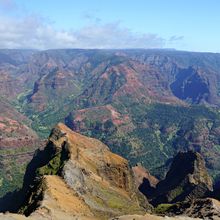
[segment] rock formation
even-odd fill
[[[220,202],[217,200],[209,198],[205,198],[203,199],[197,199],[192,201],[176,203],[177,204],[172,205],[168,208],[162,213],[159,214],[162,214],[171,216],[178,215],[184,215],[195,218],[208,219],[215,220],[219,220],[220,218]]]
[[[103,219],[114,216],[126,214],[145,213],[145,208],[150,207],[142,195],[138,192],[132,172],[126,160],[119,156],[110,152],[107,146],[95,139],[88,138],[72,131],[63,124],[58,124],[52,131],[46,147],[43,151],[37,153],[28,167],[25,177],[25,182],[24,187],[28,189],[26,192],[26,197],[18,213],[32,216],[41,215],[54,219],[60,219],[56,216],[65,216],[70,217],[76,216],[97,217]],[[41,157],[41,162],[38,161]]]
[[[165,179],[161,181],[157,184],[156,188],[152,194],[147,196],[150,200],[153,205],[157,205],[163,203],[173,203],[186,200],[191,200],[197,198],[201,198],[205,196],[209,191],[212,191],[212,181],[206,169],[204,160],[200,154],[195,152],[190,151],[188,152],[182,152],[178,153],[174,159],[169,171],[168,172]],[[142,190],[144,187],[142,185]]]
[[[160,182],[154,177],[145,169],[139,165],[131,169],[128,164],[127,160],[109,151],[108,147],[98,140],[84,136],[72,131],[63,124],[59,123],[52,131],[45,148],[37,151],[28,166],[24,179],[23,189],[15,195],[21,198],[22,202],[18,200],[18,205],[17,214],[8,213],[4,214],[0,214],[0,219],[5,220],[21,220],[26,219],[25,214],[29,220],[46,220],[50,219],[57,220],[63,219],[84,220],[101,220],[108,219],[117,220],[132,219],[153,220],[168,219],[172,220],[179,219],[193,219],[189,217],[201,218],[209,216],[213,217],[212,219],[219,217],[219,202],[213,199],[200,199],[172,204],[160,204],[157,208],[153,209],[146,199],[138,192],[136,184],[146,179],[151,187],[156,187],[151,199],[152,204],[162,198],[166,198],[166,202],[174,202],[177,198],[192,199],[204,195],[207,190],[211,190],[212,183],[206,171],[204,161],[198,153],[191,152],[185,153],[179,153],[175,158],[165,179]],[[172,197],[180,186],[183,190],[180,195],[175,194],[176,197]],[[145,213],[148,211],[155,214]],[[163,216],[155,216],[159,214]]]
[[[142,184],[144,180],[148,180],[151,187],[156,187],[156,186],[159,181],[156,177],[152,176],[148,170],[143,167],[139,164],[135,165],[137,166],[132,167],[132,169],[134,173],[137,184],[140,185]]]

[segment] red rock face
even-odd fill
[[[192,102],[203,103],[216,104],[220,103],[218,96],[218,86],[216,83],[218,80],[218,75],[214,69],[206,68],[197,70],[198,79],[195,79],[195,86],[204,86],[205,90],[204,94],[197,93],[196,97],[188,97],[188,91],[192,91],[186,85],[183,96],[178,95],[178,90],[170,88],[170,84],[180,83],[178,77],[182,72],[187,71],[190,65],[187,57],[192,55],[176,52],[176,54],[162,52],[158,53],[154,51],[132,51],[105,51],[59,50],[47,51],[38,52],[23,61],[22,65],[13,63],[5,65],[0,71],[7,75],[0,82],[2,90],[0,93],[13,96],[24,91],[27,84],[32,85],[27,88],[33,91],[27,96],[29,104],[38,112],[45,111],[52,102],[55,106],[59,104],[58,100],[70,100],[79,95],[77,104],[83,99],[87,99],[89,105],[105,104],[128,96],[139,102],[151,103],[152,102],[161,102],[181,105],[185,103],[181,99],[185,100],[193,98]],[[184,78],[183,82],[190,82],[190,78]],[[19,77],[10,77],[19,73]],[[203,59],[198,56],[193,59]]]
[[[40,76],[36,82],[32,93],[29,99],[30,103],[39,111],[46,110],[49,101],[56,101],[57,98],[65,98],[69,96],[79,94],[78,102],[86,98],[90,105],[95,105],[99,103],[104,103],[120,99],[126,96],[131,96],[134,100],[148,103],[155,101],[178,104],[183,104],[180,100],[173,95],[169,87],[169,78],[163,74],[161,70],[145,63],[142,63],[137,60],[133,60],[123,55],[124,60],[111,64],[112,57],[106,58],[106,60],[99,59],[95,60],[87,54],[81,57],[80,55],[75,56],[71,56],[66,60],[61,56],[63,52],[60,54],[56,55],[51,52],[50,54],[45,53],[39,54],[35,57],[31,65],[34,72],[33,75],[37,74]],[[121,59],[120,55],[115,55],[114,59]]]
[[[89,98],[91,103],[98,103],[116,99],[126,96],[130,96],[139,101],[141,100],[147,103],[154,101],[166,103],[183,104],[182,100],[192,99],[192,102],[199,103],[217,104],[220,103],[218,96],[218,84],[219,76],[215,67],[210,68],[209,57],[202,57],[198,54],[187,54],[179,52],[134,51],[93,51],[71,50],[54,50],[55,51],[32,52],[34,51],[24,52],[15,51],[10,52],[6,51],[0,55],[1,60],[0,73],[0,92],[4,95],[14,97],[19,93],[24,92],[28,85],[28,89],[32,89],[32,92],[28,98],[30,103],[39,111],[45,110],[49,102],[54,101],[58,98],[66,98],[72,95],[81,94],[80,98]],[[199,60],[203,66],[197,69],[190,64]],[[191,97],[189,93],[193,87],[202,87]],[[184,86],[183,94],[178,90]],[[213,55],[212,60],[219,58]],[[177,89],[174,85],[180,85]],[[193,59],[189,60],[190,55]],[[35,88],[32,87],[35,82]],[[192,80],[193,84],[189,84]],[[192,70],[190,74],[190,67]]]
[[[118,66],[118,71],[124,75],[126,79],[126,83],[122,86],[120,88],[114,95],[114,97],[131,95],[130,96],[134,97],[138,101],[143,100],[147,103],[154,101],[164,102],[162,103],[184,104],[173,95],[169,88],[169,84],[167,80],[159,70],[152,67],[146,64],[142,64],[136,61],[130,61],[129,64],[126,63]]]
[[[15,98],[17,94],[21,93],[22,92],[21,81],[10,76],[10,70],[1,70],[1,67],[0,69],[0,92],[1,96],[4,96],[10,98]]]
[[[106,105],[104,106],[82,109],[75,112],[73,120],[69,121],[69,126],[75,130],[75,131],[82,132],[82,131],[87,129],[87,120],[89,119],[92,121],[97,121],[101,124],[103,125],[101,129],[103,129],[103,131],[106,131],[111,129],[113,129],[109,127],[115,127],[118,131],[119,132],[128,132],[133,130],[134,126],[128,114],[122,114],[118,112],[116,108],[115,108],[111,105]]]
[[[13,155],[13,151],[17,151],[16,149],[22,148],[22,154],[24,155],[27,151],[27,155],[32,154],[33,154],[36,148],[41,146],[41,143],[37,135],[28,125],[30,122],[27,118],[16,111],[11,105],[7,103],[2,101],[0,104],[1,109],[0,116],[0,150],[8,150],[6,151],[11,150],[11,155],[7,154],[9,157]],[[30,158],[28,155],[28,159],[23,161],[23,162],[27,162]]]
[[[156,177],[152,176],[149,171],[140,165],[136,165],[138,166],[132,167],[132,171],[133,170],[135,177],[136,181],[139,187],[143,182],[144,178],[147,179],[152,187],[156,187],[156,186],[159,181]]]
[[[30,137],[37,138],[37,134],[31,129],[28,126],[29,123],[30,125],[30,120],[25,116],[23,115],[13,108],[14,107],[2,98],[0,102],[0,106],[1,110],[0,115],[0,122],[1,136],[4,137],[14,137],[29,135]]]
[[[43,91],[45,90],[41,89],[44,86],[39,82],[41,81],[36,81],[34,87],[33,94],[30,96],[29,101],[32,105],[33,103],[35,107],[38,111],[42,111],[46,109],[47,97],[46,99],[45,95]]]

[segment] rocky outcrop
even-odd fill
[[[207,219],[216,220],[220,219],[220,202],[217,200],[210,198],[206,198],[202,199],[197,199],[189,202],[182,202],[167,206],[168,208],[159,213],[162,215],[162,214],[171,216],[178,215],[184,215],[195,218]],[[157,210],[163,210],[160,208],[164,205],[160,205],[160,206],[158,206]]]
[[[202,103],[209,102],[210,97],[209,83],[208,79],[204,77],[204,75],[201,70],[193,68],[194,67],[190,67],[186,69],[184,69],[179,71],[179,73],[176,77],[175,81],[170,86],[172,91],[174,95],[183,100],[184,100],[197,104]]]
[[[201,198],[205,196],[209,191],[212,191],[212,181],[206,169],[204,160],[200,154],[195,152],[190,151],[188,152],[182,152],[178,153],[174,159],[169,171],[168,172],[165,179],[159,182],[156,187],[155,191],[151,195],[147,195],[153,205],[157,205],[163,203],[173,203],[186,200],[192,200],[196,198]]]
[[[212,199],[200,199],[195,200],[195,198],[204,196],[207,191],[212,190],[212,183],[205,168],[205,163],[200,154],[191,151],[186,153],[180,153],[175,157],[165,180],[158,183],[156,178],[151,176],[149,172],[140,166],[133,167],[134,175],[126,160],[119,156],[110,152],[107,146],[97,140],[83,136],[71,130],[62,124],[58,124],[53,130],[49,138],[48,143],[45,149],[37,153],[28,167],[25,180],[27,189],[25,201],[19,210],[19,213],[28,215],[30,219],[38,217],[57,219],[64,215],[66,219],[83,218],[94,219],[106,219],[111,217],[114,219],[176,219],[189,219],[191,218],[181,216],[187,216],[201,218],[208,216],[218,216],[217,201]],[[167,203],[173,203],[178,201],[186,200],[180,203],[158,206],[155,210],[156,214],[173,216],[174,215],[181,215],[178,217],[163,217],[147,214],[143,215],[146,209],[143,206],[150,208],[148,202],[137,192],[137,188],[134,183],[136,178],[137,183],[147,179],[151,188],[155,187],[151,200],[152,204]]]
[[[137,166],[132,167],[132,169],[134,173],[137,184],[140,185],[144,182],[142,181],[148,181],[151,187],[156,187],[156,186],[159,181],[156,177],[152,176],[148,170],[139,164],[135,165]]]
[[[88,138],[72,131],[63,124],[58,124],[53,130],[49,138],[48,144],[44,150],[37,153],[28,167],[27,172],[25,177],[26,197],[18,213],[29,215],[45,215],[54,219],[62,214],[73,216],[78,216],[97,217],[103,219],[124,214],[135,213],[144,213],[145,208],[150,207],[142,195],[138,193],[134,178],[132,171],[129,167],[127,160],[109,151],[108,147],[96,139]]]

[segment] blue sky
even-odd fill
[[[175,48],[180,50],[220,52],[220,0],[0,0],[0,47],[5,48],[36,48],[40,49],[57,48],[142,48]]]

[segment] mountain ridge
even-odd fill
[[[159,182],[152,177],[148,172],[139,166],[132,170],[129,166],[127,160],[109,151],[108,147],[98,140],[84,136],[71,130],[60,122],[52,131],[45,148],[37,151],[27,168],[22,191],[16,193],[10,202],[11,207],[14,207],[13,201],[17,200],[19,194],[20,201],[15,212],[20,214],[5,213],[4,215],[0,215],[0,219],[40,219],[44,220],[49,219],[97,219],[145,219],[187,219],[213,217],[215,220],[220,214],[219,209],[220,205],[219,201],[209,198],[203,198],[204,194],[194,194],[190,201],[184,198],[180,199],[178,203],[170,204],[163,204],[164,200],[161,200],[158,207],[153,208],[143,196],[137,190],[135,175],[145,172],[142,177],[151,179],[155,183],[160,186],[164,181]],[[183,178],[190,176],[191,180],[187,184],[194,184],[199,187],[202,183],[212,184],[205,167],[205,163],[200,154],[193,152],[179,153],[175,158],[165,180],[169,182],[166,186],[172,188],[173,183],[167,180],[171,178],[179,178],[172,173],[179,172],[180,167],[177,163],[181,164],[186,171],[182,173]],[[177,180],[177,187],[182,184]],[[194,170],[190,170],[192,165]],[[136,170],[136,174],[132,173]],[[165,190],[168,195],[170,193]]]
[[[129,213],[144,213],[144,207],[150,207],[145,199],[138,193],[132,173],[127,161],[123,158],[110,152],[107,146],[97,140],[83,136],[72,131],[63,124],[59,124],[52,130],[46,148],[40,153],[48,158],[39,165],[34,165],[35,157],[30,163],[27,169],[26,181],[24,178],[23,192],[25,195],[24,202],[19,209],[19,213],[29,215],[33,213],[43,215],[54,218],[58,218],[57,216],[67,215],[94,217],[105,219],[112,216]],[[37,158],[39,153],[34,156]],[[31,171],[32,176],[28,175]]]
[[[127,158],[132,166],[140,163],[159,179],[163,178],[168,169],[169,163],[178,151],[194,149],[203,155],[213,178],[218,179],[220,163],[217,159],[220,151],[219,132],[219,114],[218,110],[219,100],[219,78],[220,58],[219,54],[182,52],[178,51],[137,50],[66,50],[33,51],[0,51],[4,55],[0,67],[1,74],[0,79],[0,93],[22,114],[30,119],[31,128],[36,131],[41,138],[47,138],[52,127],[60,121],[81,133],[99,139],[109,146],[113,152]],[[190,95],[194,88],[201,88],[194,95]]]

